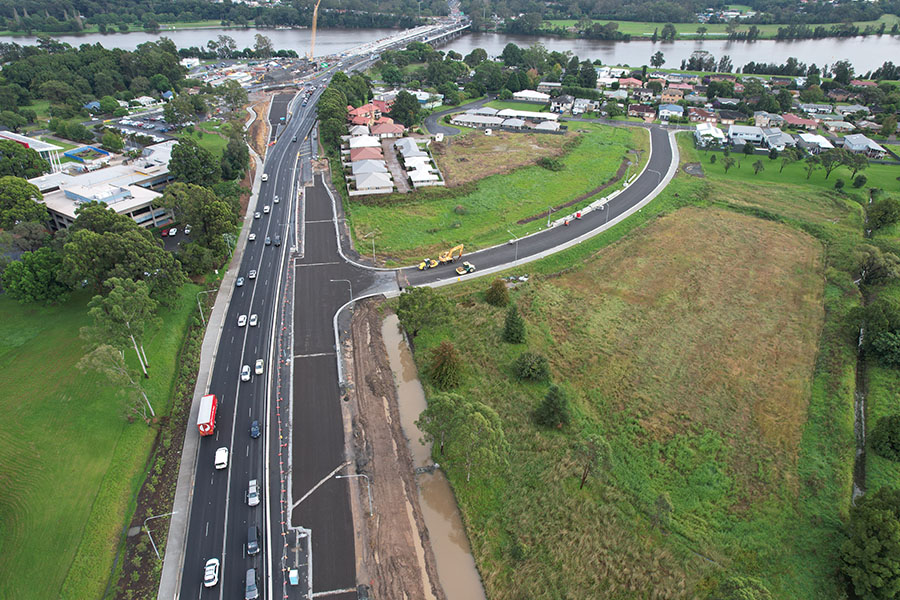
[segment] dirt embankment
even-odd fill
[[[413,462],[402,430],[395,385],[381,333],[380,301],[367,300],[360,303],[355,310],[351,324],[352,366],[351,373],[354,447],[358,468],[369,477],[375,510],[372,519],[366,514],[356,515],[366,523],[357,523],[356,530],[363,532],[363,541],[357,548],[360,578],[371,585],[372,598],[398,600],[446,600],[438,579],[435,560],[419,504]],[[359,506],[368,507],[367,491],[360,486]]]
[[[250,109],[256,114],[256,118],[249,128],[248,133],[248,142],[255,152],[261,157],[265,157],[269,135],[269,125],[266,117],[271,97],[267,94],[263,96],[254,95]]]

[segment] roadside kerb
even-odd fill
[[[203,339],[196,383],[183,446],[174,502],[172,510],[177,512],[171,519],[157,599],[177,598],[180,588],[187,538],[187,531],[190,519],[200,440],[199,431],[191,425],[196,422],[199,411],[199,399],[208,392],[220,339],[231,298],[252,222],[255,205],[259,198],[260,178],[263,163],[252,147],[248,145],[251,156],[258,166],[256,171],[243,227],[238,238],[232,258],[220,284],[219,291],[227,291],[217,295]],[[255,116],[247,122],[248,128]]]

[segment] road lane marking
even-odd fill
[[[326,266],[344,264],[340,262],[324,262],[322,263],[299,263],[294,266],[297,268],[306,267]]]
[[[334,356],[336,352],[325,352],[323,353],[301,354],[295,354],[293,358],[308,358],[315,357],[330,356]]]

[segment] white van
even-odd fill
[[[215,457],[215,468],[219,470],[227,468],[228,464],[228,447],[221,447],[216,450]]]

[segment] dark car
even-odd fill
[[[274,239],[274,242],[275,246],[280,246],[281,244],[281,242],[280,235],[276,235]]]
[[[248,527],[248,532],[247,545],[246,547],[248,556],[256,555],[260,551],[258,535],[258,528],[255,524]]]
[[[260,437],[260,426],[258,420],[254,420],[251,424],[250,429],[250,434],[251,438],[256,439]]]

